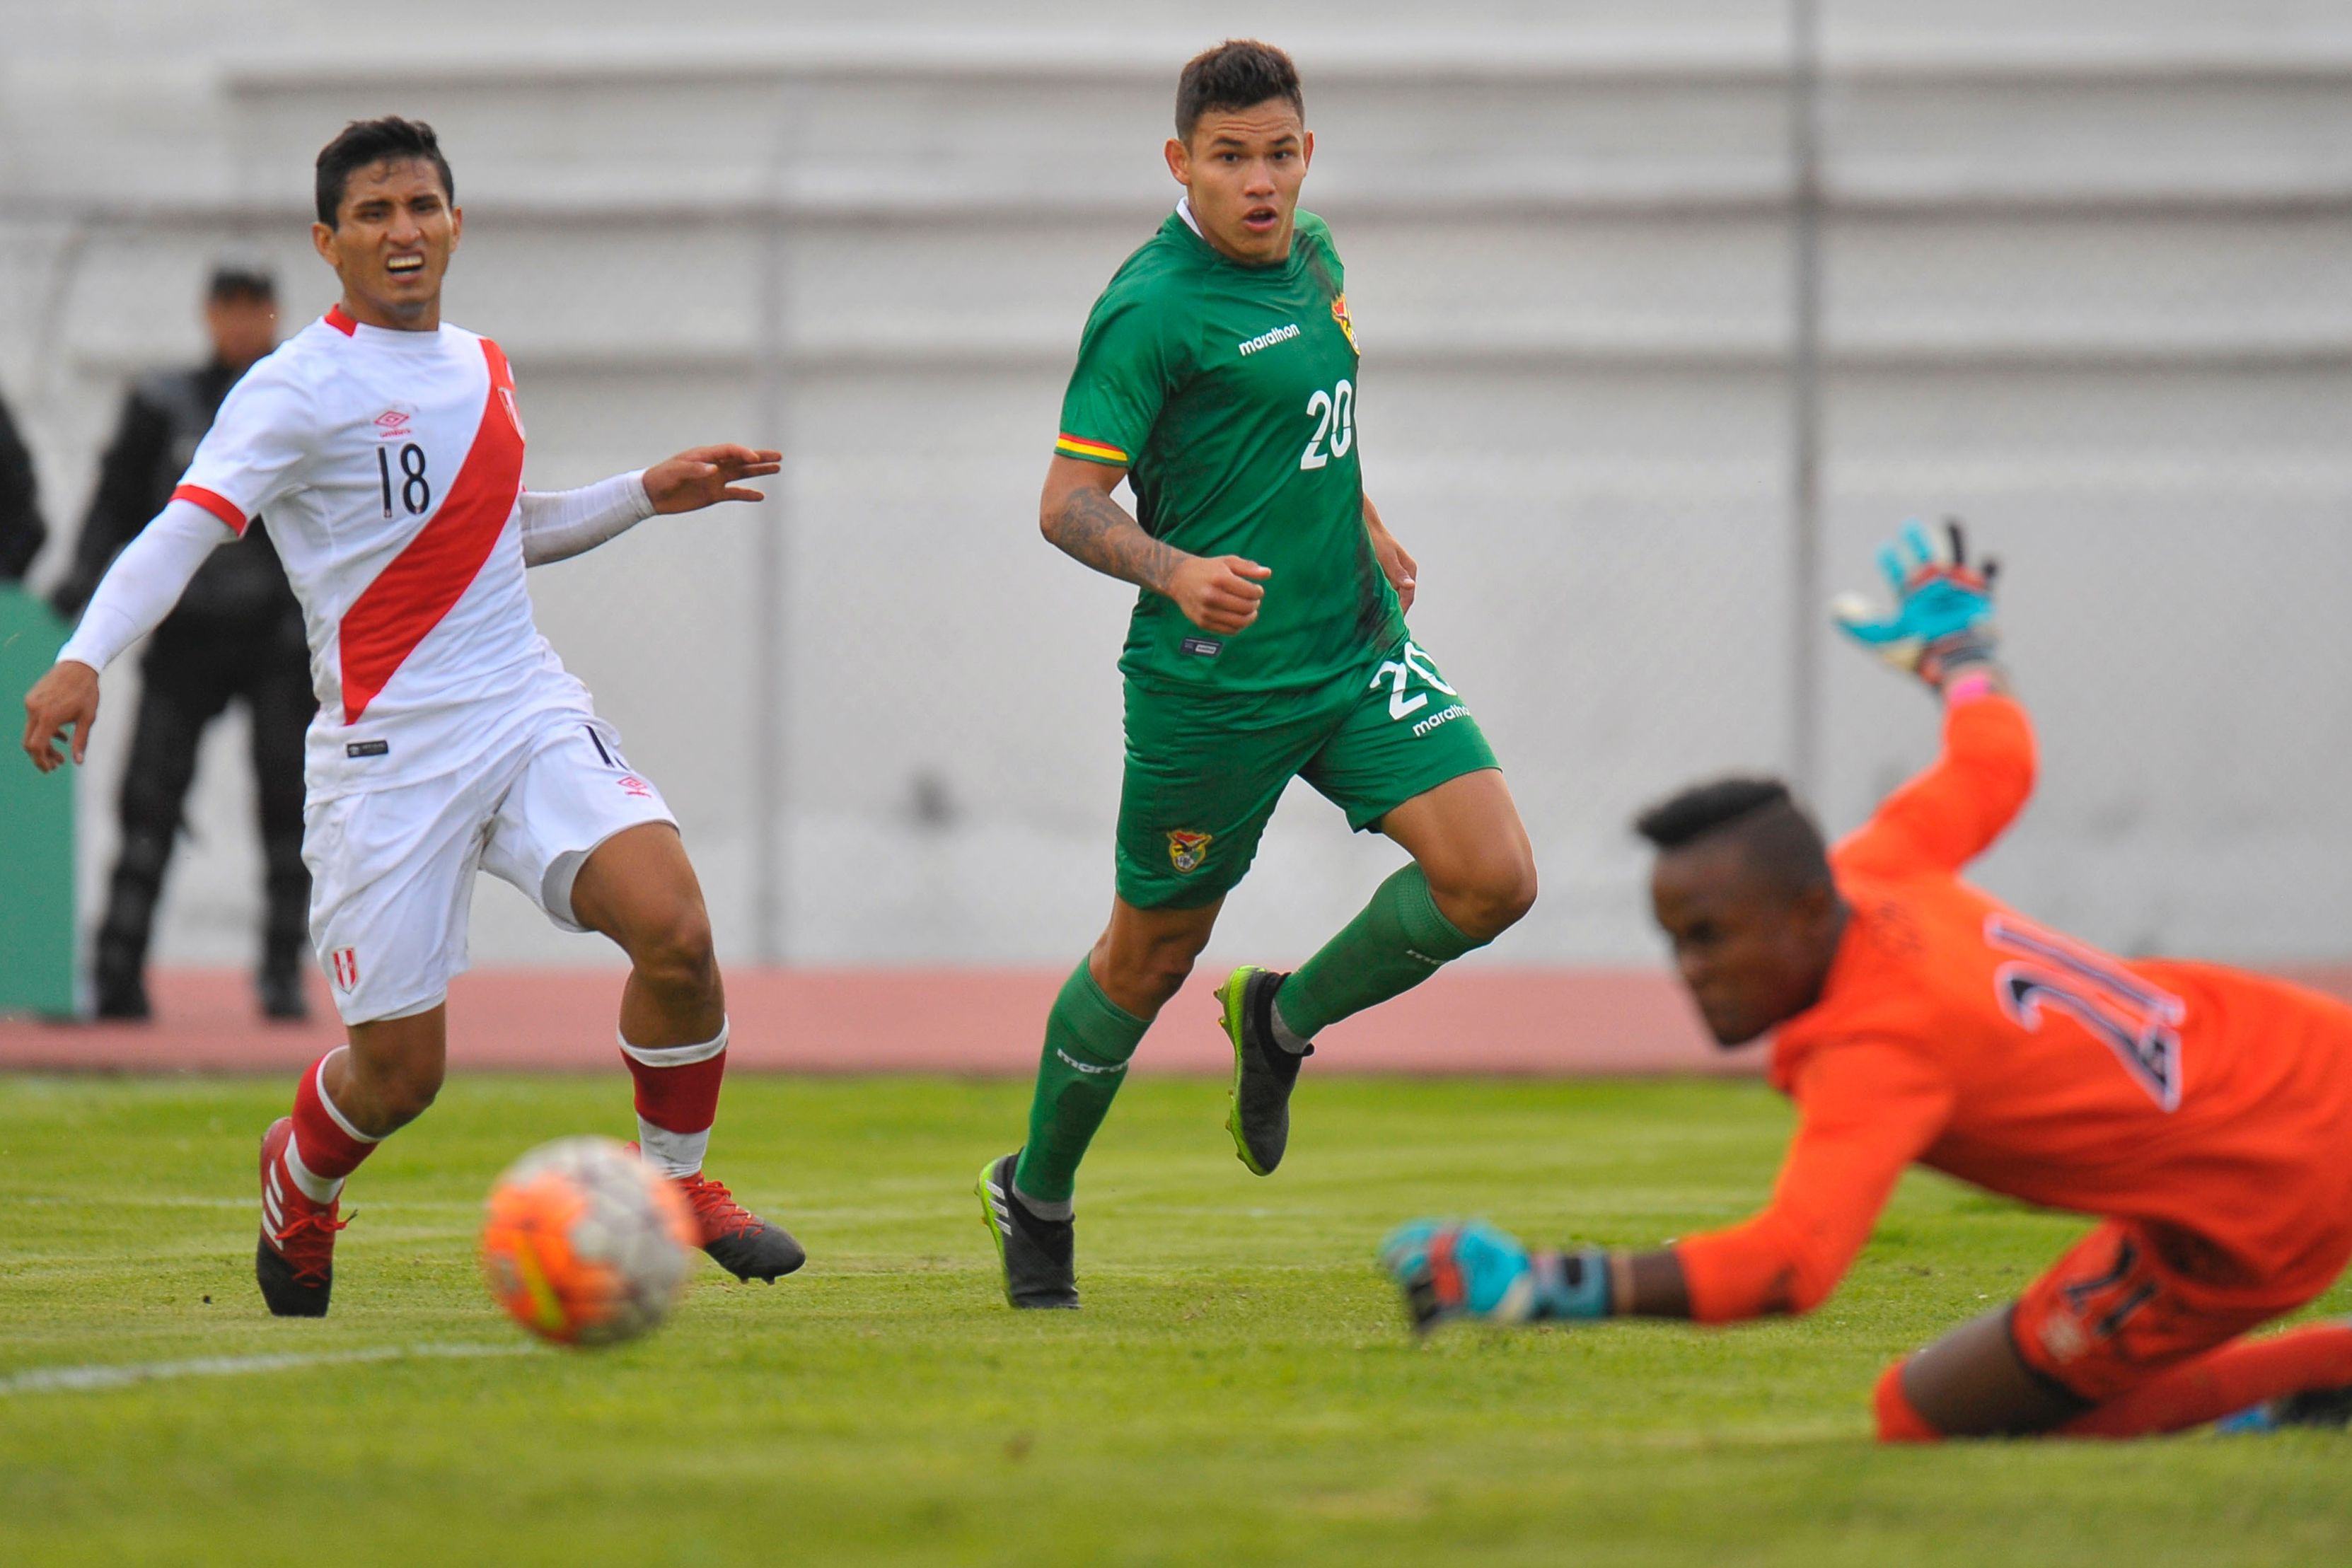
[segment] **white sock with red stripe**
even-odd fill
[[[325,1204],[335,1201],[347,1176],[371,1154],[381,1140],[361,1133],[329,1098],[323,1082],[323,1069],[331,1051],[308,1070],[298,1089],[292,1114],[293,1127],[282,1158],[287,1178],[313,1203]]]
[[[645,1159],[675,1178],[698,1175],[703,1166],[723,1074],[730,1028],[724,1020],[717,1036],[709,1041],[667,1047],[640,1046],[616,1037],[634,1080],[640,1148]]]

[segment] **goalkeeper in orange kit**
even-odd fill
[[[2344,1421],[2352,1405],[2352,1326],[2329,1322],[2259,1339],[2248,1332],[2316,1298],[2352,1258],[2352,1008],[2286,983],[2209,964],[2121,961],[2024,918],[1958,877],[2003,831],[2032,792],[2033,732],[1992,657],[1990,570],[1969,568],[1957,524],[1945,549],[1914,528],[1885,559],[1897,595],[1891,619],[1842,603],[1840,623],[1926,681],[1945,706],[1943,755],[1832,851],[1780,782],[1736,778],[1688,789],[1643,814],[1636,828],[1655,846],[1654,911],[1709,1030],[1726,1047],[1773,1031],[1770,1082],[1797,1103],[1801,1123],[1770,1203],[1748,1222],[1646,1252],[1530,1251],[1487,1225],[1422,1220],[1392,1234],[1381,1253],[1422,1327],[1457,1317],[1507,1322],[1635,1315],[1720,1322],[1811,1310],[1833,1292],[1906,1167],[1915,1162],[2023,1201],[2097,1217],[2099,1223],[2019,1297],[1887,1369],[1874,1396],[1883,1440],[2026,1434],[2118,1437],[2172,1431],[2230,1416],[2237,1426]]]

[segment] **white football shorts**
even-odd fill
[[[676,823],[658,789],[627,766],[613,727],[588,714],[555,713],[536,716],[516,743],[467,772],[306,804],[303,855],[313,877],[310,917],[311,939],[346,1025],[419,1014],[444,1000],[450,979],[467,967],[468,919],[477,871],[486,871],[521,890],[562,930],[582,931],[572,907],[572,883],[590,853],[614,834],[645,822]]]

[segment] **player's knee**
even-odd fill
[[[1517,924],[1531,911],[1538,895],[1538,873],[1531,855],[1520,855],[1514,858],[1509,865],[1496,880],[1493,890],[1493,913],[1496,918],[1496,935]]]
[[[1531,857],[1521,852],[1482,859],[1441,883],[1433,878],[1433,891],[1443,911],[1465,936],[1488,942],[1519,922],[1532,908],[1538,894],[1537,872]]]
[[[1193,969],[1196,954],[1188,949],[1156,945],[1124,966],[1119,977],[1123,988],[1133,997],[1148,1003],[1153,1013],[1177,994]]]
[[[1109,944],[1099,965],[1101,984],[1115,1004],[1139,1017],[1150,1018],[1181,989],[1194,967],[1201,943],[1187,936],[1171,936],[1155,940]]]
[[[707,913],[698,904],[684,905],[640,934],[631,951],[633,965],[643,980],[664,991],[699,994],[716,984],[717,969],[711,930]]]
[[[1902,1375],[1907,1360],[1899,1360],[1886,1367],[1874,1391],[1873,1402],[1877,1440],[1883,1443],[1913,1443],[1939,1441],[1943,1436],[1918,1412],[1902,1387]]]

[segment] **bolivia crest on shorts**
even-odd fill
[[[1331,315],[1349,342],[1351,350],[1360,357],[1360,349],[1356,338],[1348,307],[1346,295],[1343,291],[1333,299],[1331,306]]]
[[[1189,873],[1197,870],[1203,863],[1213,834],[1178,830],[1167,831],[1171,859],[1175,870],[1181,873]]]

